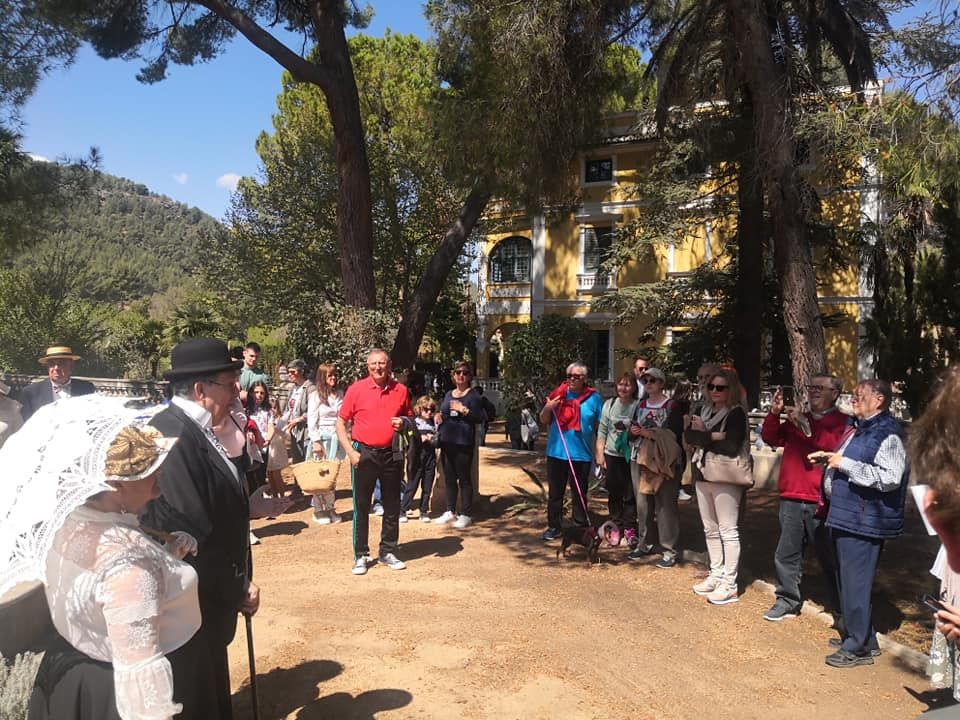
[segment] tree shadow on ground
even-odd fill
[[[875,629],[913,647],[928,647],[932,623],[929,613],[917,600],[925,592],[938,593],[938,583],[928,572],[939,546],[937,540],[926,535],[916,507],[909,500],[905,513],[905,532],[900,538],[887,542],[881,555],[872,596]],[[546,543],[539,538],[546,527],[546,507],[532,509],[520,514],[512,514],[509,510],[521,500],[520,495],[511,490],[497,495],[481,497],[469,534],[486,537],[510,549],[520,561],[531,566],[581,568],[586,565],[582,548],[572,546],[566,562],[556,559],[557,541]],[[740,526],[742,586],[746,587],[754,578],[777,585],[774,556],[779,536],[779,494],[774,490],[751,489],[747,494],[747,506]],[[801,592],[805,598],[830,611],[832,603],[827,581],[811,547],[805,554]],[[680,504],[680,550],[705,555],[706,547],[698,505],[693,501]],[[513,484],[537,493],[537,488],[519,469],[525,467],[545,479],[543,464],[526,453],[486,454],[484,463],[491,466],[518,468],[518,479]],[[625,543],[615,548],[601,547],[601,564],[611,566],[654,563],[660,558],[657,554],[634,563],[628,560]],[[594,492],[588,499],[592,523],[597,527],[607,519],[607,495]],[[565,526],[570,524],[569,505],[564,516]],[[650,541],[656,543],[655,529]]]
[[[281,535],[298,535],[309,526],[301,520],[292,521],[285,521],[277,522],[259,527],[254,529],[255,535],[260,538],[264,538]]]
[[[304,707],[316,701],[319,695],[319,684],[334,678],[343,671],[343,666],[338,662],[330,660],[310,660],[291,668],[277,668],[257,675],[257,688],[261,717],[271,719],[285,717],[298,708]],[[251,688],[248,680],[232,696],[235,720],[249,720],[253,718]],[[319,715],[307,717],[323,717]]]

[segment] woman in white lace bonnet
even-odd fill
[[[196,553],[197,543],[188,533],[162,534],[140,527],[136,513],[159,493],[156,481],[161,465],[175,440],[164,438],[153,428],[139,422],[118,424],[105,420],[101,429],[87,430],[90,446],[74,470],[94,475],[107,445],[98,486],[108,488],[91,495],[64,518],[45,557],[45,590],[57,636],[43,658],[31,699],[29,720],[157,720],[169,718],[217,718],[216,702],[206,670],[205,645],[193,639],[201,621],[197,596],[197,576],[193,568],[180,560],[188,553]],[[66,483],[67,471],[57,493]]]

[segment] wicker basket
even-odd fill
[[[334,460],[308,460],[291,466],[298,485],[305,494],[314,494],[334,492],[340,475],[348,465],[348,461]]]

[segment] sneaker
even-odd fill
[[[678,496],[678,502],[689,502],[694,498],[688,493],[684,489],[680,489]]]
[[[341,516],[335,512],[331,510],[329,514],[329,519],[331,524],[336,524],[341,522],[342,520]]]
[[[378,562],[387,566],[392,570],[403,570],[407,566],[392,553],[386,553],[388,554],[379,556]]]
[[[840,649],[842,645],[842,638],[833,637],[828,640],[828,647]],[[872,657],[878,657],[881,655],[881,651],[879,648],[875,648],[869,651]]]
[[[870,665],[874,664],[874,658],[871,653],[860,655],[840,649],[824,658],[827,665],[838,668],[845,668],[854,667],[862,665]]]
[[[665,569],[673,568],[677,563],[676,557],[669,555],[663,555],[659,561],[655,565],[656,568]]]
[[[651,555],[654,553],[654,549],[652,545],[642,546],[637,545],[628,555],[628,558],[632,560],[639,560]]]
[[[694,585],[692,589],[694,593],[703,596],[708,596],[717,589],[719,581],[715,576],[710,575],[701,582]]]
[[[542,534],[541,539],[545,541],[551,541],[560,538],[562,534],[561,530],[557,528],[549,528]]]
[[[399,516],[399,522],[402,523],[406,523],[408,522],[408,518],[405,512],[401,512]]]
[[[446,511],[440,516],[433,520],[434,523],[440,525],[444,525],[455,520],[457,515],[450,511]]]
[[[779,622],[785,619],[797,617],[798,613],[794,610],[785,602],[781,600],[777,600],[774,604],[763,616],[765,620],[773,622]]]
[[[737,589],[728,585],[722,584],[718,584],[715,590],[706,596],[709,603],[716,605],[723,605],[737,602],[739,599]]]
[[[471,517],[464,515],[459,515],[453,525],[454,528],[459,529],[464,529],[468,527],[472,522]]]
[[[378,503],[373,506],[373,514],[379,516],[384,516],[384,509],[382,504]]]
[[[324,525],[331,524],[331,519],[329,515],[324,512],[320,511],[315,511],[313,515],[313,520],[316,524],[320,525]]]
[[[260,540],[251,530],[249,533],[249,544],[252,545],[256,545],[260,544]]]
[[[366,555],[356,559],[352,569],[352,574],[357,575],[365,575],[368,569],[368,565]]]
[[[432,522],[428,512],[421,511],[419,518],[421,522],[428,523]]]

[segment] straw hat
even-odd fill
[[[81,360],[80,356],[73,353],[72,349],[68,346],[49,346],[46,350],[45,354],[38,358],[38,362],[43,365],[46,365],[51,359],[62,359]]]

